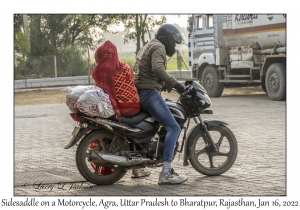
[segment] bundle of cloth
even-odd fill
[[[76,112],[78,111],[92,117],[95,117],[108,118],[116,114],[112,106],[111,101],[108,94],[107,94],[100,88],[96,86],[76,86],[75,88],[69,87],[66,88],[66,104],[69,108],[71,112]]]

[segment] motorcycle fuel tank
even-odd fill
[[[165,99],[165,101],[167,105],[175,119],[178,123],[178,124],[182,125],[186,122],[187,118],[187,114],[183,107],[179,104],[174,101],[173,101],[169,99]]]

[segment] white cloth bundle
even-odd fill
[[[67,87],[66,90],[66,103],[69,108],[72,112],[75,112],[76,108],[81,112],[87,115],[94,117],[98,117],[107,118],[113,116],[115,113],[111,104],[111,102],[108,95],[100,88],[96,86],[76,86],[75,88]]]
[[[69,87],[66,88],[66,103],[69,108],[74,113],[77,106],[77,101],[82,94],[84,94],[85,91],[90,90],[95,90],[96,88],[96,86],[76,86],[75,88]]]
[[[85,114],[93,117],[97,117],[108,118],[114,115],[115,113],[108,95],[104,93],[104,91],[100,88],[95,89],[97,90],[89,90],[80,96],[77,102],[77,107],[79,111]]]

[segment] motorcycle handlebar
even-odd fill
[[[188,85],[183,84],[185,85],[185,91],[182,93],[178,93],[179,95],[184,96],[188,95],[191,91],[193,89]],[[170,88],[165,84],[164,85],[161,90],[163,92],[168,92],[168,93],[172,91],[173,90],[177,91],[176,90],[174,87]]]

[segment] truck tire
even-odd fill
[[[263,76],[262,79],[261,87],[264,92],[267,93],[266,87],[266,83],[265,80],[266,76]]]
[[[267,93],[267,92],[266,88],[265,83],[260,85],[262,86],[261,87],[264,92]]]
[[[284,64],[280,63],[273,63],[275,64],[271,64],[268,69],[266,75],[265,85],[266,87],[267,93],[271,100],[276,101],[282,101],[286,100],[286,68]]]
[[[219,97],[222,95],[224,88],[224,83],[220,82],[219,81],[219,75],[215,67],[211,65],[207,65],[209,66],[206,66],[203,72],[202,78],[202,82],[201,82],[203,86],[206,90],[209,96],[212,97]]]

